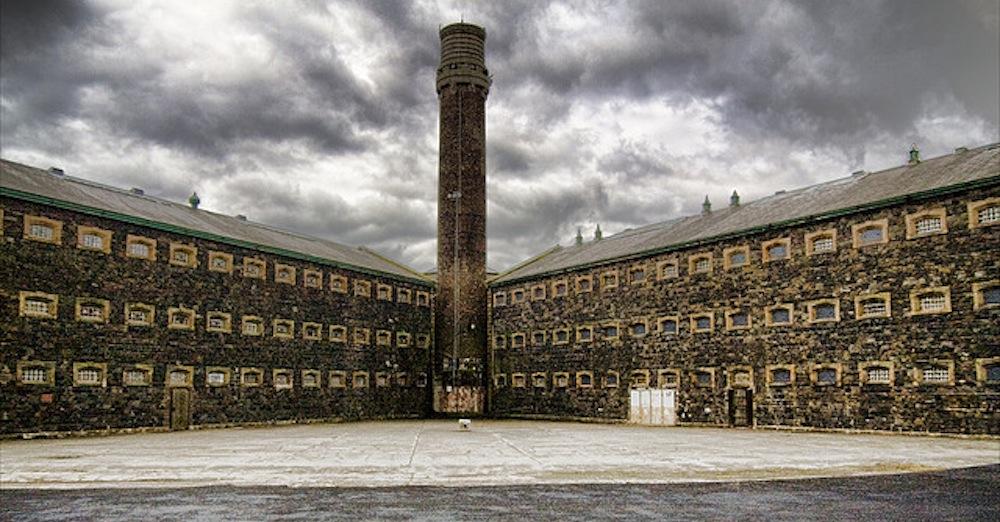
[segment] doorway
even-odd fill
[[[728,390],[728,414],[730,427],[753,427],[753,388],[732,388]]]
[[[191,390],[187,388],[170,388],[169,415],[169,426],[171,431],[186,430],[190,427],[191,409]]]

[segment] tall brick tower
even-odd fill
[[[486,342],[487,307],[486,271],[485,109],[485,104],[491,81],[484,62],[485,28],[465,23],[456,23],[441,28],[441,63],[437,71],[436,85],[440,106],[440,140],[438,214],[438,290],[435,307],[434,404],[435,411],[453,413],[483,413],[488,373]]]

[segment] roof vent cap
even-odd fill
[[[954,151],[957,154],[968,152],[969,149],[968,148],[964,146],[962,146],[955,148]]]
[[[189,206],[193,209],[197,209],[201,201],[199,197],[195,191],[188,199]]]
[[[246,216],[242,214],[239,214],[235,216],[236,218],[237,219],[241,221],[247,221],[247,216]]]
[[[909,151],[909,160],[908,164],[913,165],[920,163],[920,152],[916,144],[914,143]]]
[[[785,188],[780,190],[774,192],[776,193],[773,194],[778,195],[785,194],[786,192]]]
[[[131,193],[137,195],[144,195],[144,190],[140,188],[134,187],[133,186],[130,190]]]
[[[64,170],[62,168],[56,167],[53,166],[48,169],[48,172],[53,175],[58,176],[64,176],[65,174]]]
[[[853,177],[858,177],[867,174],[867,171],[863,170],[858,170],[851,173],[852,178]]]

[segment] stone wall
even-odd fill
[[[772,230],[652,256],[492,286],[491,335],[495,369],[494,412],[498,414],[627,419],[633,371],[649,371],[648,384],[638,375],[634,385],[677,387],[679,422],[729,425],[729,389],[752,388],[754,424],[832,428],[1000,434],[1000,382],[987,379],[988,368],[1000,363],[1000,306],[977,306],[973,289],[995,288],[1000,277],[1000,226],[970,228],[968,203],[1000,195],[996,187],[850,215],[837,219]],[[944,207],[948,232],[908,239],[906,215]],[[915,291],[943,288],[950,298],[950,312],[914,314]],[[859,319],[855,312],[856,297],[880,293],[890,294],[890,317]],[[889,242],[856,248],[853,227],[863,222],[887,219]],[[835,252],[806,255],[806,233],[835,229]],[[788,237],[789,259],[764,262],[765,242]],[[768,325],[768,306],[792,304],[792,325]],[[749,311],[750,327],[742,330],[727,322],[727,311]],[[711,253],[711,272],[693,274],[698,254]],[[679,330],[673,336],[660,329],[659,318],[676,316]],[[743,248],[749,264],[731,268],[727,255]],[[592,276],[593,292],[580,292],[576,283],[579,276]],[[578,327],[595,326],[593,342],[581,342]],[[600,330],[616,321],[621,335],[611,339]],[[692,332],[698,318],[713,321],[705,333]],[[593,372],[592,387],[578,377],[581,371]],[[621,381],[616,388],[605,381],[617,371]],[[836,305],[821,309],[807,304],[820,300]],[[532,374],[543,372],[542,386],[533,386]],[[557,296],[556,285],[569,283],[565,296]],[[514,347],[511,342],[522,333],[524,347]],[[676,277],[667,269],[674,260],[679,265]],[[565,388],[555,376],[566,371]],[[830,312],[837,312],[827,323],[820,320]],[[872,383],[888,376],[890,384]],[[644,323],[645,334],[632,327]]]
[[[432,333],[430,286],[417,281],[318,264],[48,206],[4,197],[0,202],[3,220],[0,258],[0,433],[11,433],[167,426],[170,406],[169,371],[175,367],[194,371],[189,383],[177,383],[191,392],[190,423],[194,424],[241,423],[334,418],[365,419],[422,415],[429,396],[424,382]],[[24,239],[24,214],[58,220],[63,227],[59,245]],[[22,292],[38,292],[58,296],[57,318],[25,317],[21,303]],[[113,232],[108,251],[78,249],[78,227],[91,226]],[[156,239],[155,261],[126,257],[126,237],[130,234]],[[109,315],[93,323],[77,319],[77,298],[107,300]],[[127,326],[125,304],[142,302],[156,306],[152,326]],[[168,261],[171,241],[197,247],[196,267],[175,266]],[[54,383],[29,385],[17,369],[27,370],[32,361],[52,367]],[[74,380],[74,363],[96,363],[106,369],[95,386]],[[192,329],[169,327],[168,308],[193,309],[195,318]],[[207,331],[207,314],[212,310],[231,314],[230,333]],[[232,272],[209,270],[209,250],[232,255]],[[149,367],[153,371],[150,385],[126,385],[126,370]],[[243,277],[243,258],[264,260],[266,268],[263,278]],[[244,335],[240,322],[244,315],[261,317],[262,336]],[[276,282],[276,262],[295,268],[291,283]],[[294,320],[290,337],[276,336],[274,319]],[[330,325],[346,326],[347,342],[332,341]],[[306,322],[319,324],[319,339],[305,339]],[[345,293],[332,289],[333,275],[346,277]],[[261,371],[258,385],[241,377],[252,368]],[[370,283],[368,296],[355,295],[356,281]],[[207,372],[213,368],[223,376],[223,383],[208,383]],[[290,370],[290,387],[274,370]],[[344,371],[344,388],[329,372]],[[306,287],[306,270],[311,270],[310,281],[320,287]],[[355,333],[369,330],[367,341]],[[365,383],[357,372],[368,372]]]

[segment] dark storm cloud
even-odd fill
[[[491,266],[501,269],[571,236],[577,227],[603,223],[608,232],[697,211],[706,192],[720,205],[734,187],[750,197],[842,175],[915,142],[932,155],[974,139],[1000,140],[1000,4],[994,0],[845,2],[600,0],[433,3],[385,0],[183,4],[220,33],[239,32],[242,44],[213,48],[155,14],[181,4],[148,4],[141,13],[130,3],[15,1],[0,3],[0,149],[15,160],[61,166],[74,173],[183,200],[193,189],[217,190],[214,202],[256,220],[349,243],[365,243],[427,269],[433,261],[437,118],[434,71],[438,61],[438,26],[461,17],[488,28],[487,58],[494,82],[487,105]],[[682,134],[621,137],[637,120],[617,121],[616,108],[660,106],[678,110],[648,114],[648,118],[700,118],[696,105],[714,119],[698,140]],[[313,172],[326,186],[298,186],[291,172]],[[154,48],[141,42],[170,34]]]

